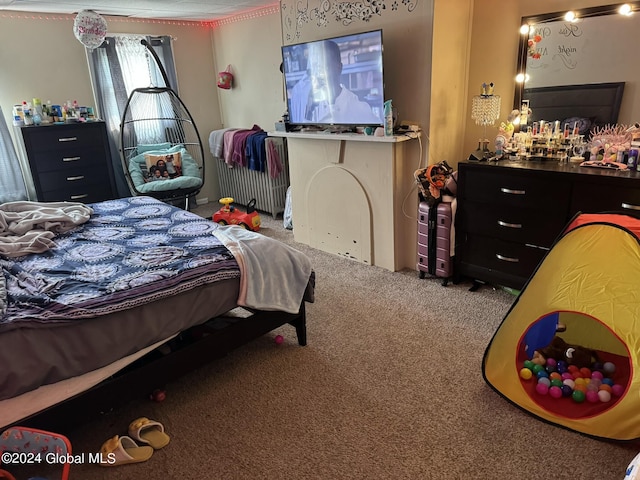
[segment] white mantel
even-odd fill
[[[295,241],[360,262],[396,271],[406,268],[416,269],[416,224],[417,196],[413,174],[419,163],[419,158],[412,159],[407,155],[405,146],[409,140],[418,138],[418,134],[381,137],[352,133],[292,132],[269,132],[270,136],[287,137],[291,187],[293,229]]]

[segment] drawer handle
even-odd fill
[[[61,160],[64,162],[66,162],[77,161],[81,159],[81,157],[79,156],[75,156],[77,157],[65,157]]]
[[[503,193],[517,195],[525,195],[527,191],[523,190],[515,190],[503,187],[499,190]]]
[[[84,175],[78,175],[80,176],[67,177],[66,180],[69,181],[74,181],[81,180],[85,178]]]
[[[522,228],[522,224],[509,223],[499,220],[497,222],[499,226],[511,228],[518,229]]]
[[[73,195],[69,198],[72,200],[76,200],[88,197],[90,195],[86,194],[83,194],[79,195]]]
[[[77,137],[66,137],[64,138],[59,138],[58,141],[60,142],[64,142],[77,141]]]
[[[632,204],[622,203],[621,206],[624,209],[636,210],[640,210],[640,206],[634,205]]]
[[[520,259],[516,258],[508,257],[498,254],[496,254],[496,256],[499,260],[514,263],[518,263]]]

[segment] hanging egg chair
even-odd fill
[[[151,196],[165,202],[177,205],[183,203],[185,209],[189,210],[189,203],[200,191],[204,183],[204,153],[202,143],[194,121],[187,108],[174,90],[170,88],[167,76],[156,53],[145,39],[140,42],[146,47],[155,61],[166,86],[162,87],[153,86],[134,89],[129,96],[121,119],[121,158],[125,175],[133,194]]]

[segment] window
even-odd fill
[[[104,43],[89,53],[89,61],[98,115],[105,121],[109,135],[112,160],[118,192],[122,197],[131,195],[123,172],[120,156],[120,122],[132,89],[150,86],[170,86],[177,94],[178,90],[170,36],[155,37],[127,34],[116,34],[106,38]],[[149,51],[141,42],[144,38],[151,45],[158,57],[167,76],[168,85],[166,85],[161,72]]]

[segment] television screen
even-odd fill
[[[289,120],[292,125],[334,125],[357,126],[381,126],[384,122],[383,107],[384,99],[382,30],[373,31],[292,45],[283,46],[282,51]]]

